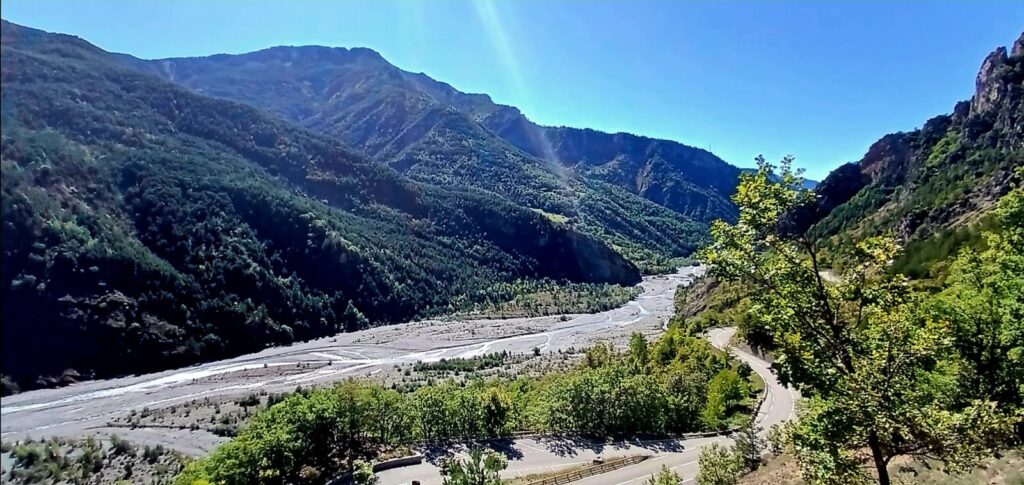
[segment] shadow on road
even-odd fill
[[[634,443],[635,445],[654,451],[659,452],[676,453],[684,451],[685,448],[682,444],[680,440],[664,440],[641,442]]]
[[[510,438],[503,438],[478,442],[474,442],[454,444],[450,444],[439,443],[430,445],[422,449],[424,460],[432,464],[439,466],[441,461],[445,458],[460,453],[468,453],[471,449],[482,448],[489,449],[502,455],[510,461],[523,459],[524,455],[517,447],[514,440]]]
[[[604,442],[595,441],[590,439],[578,437],[548,437],[546,438],[537,438],[537,442],[544,446],[547,450],[556,455],[561,457],[574,456],[578,454],[580,450],[590,450],[597,454],[601,454],[608,444]]]

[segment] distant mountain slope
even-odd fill
[[[414,181],[331,139],[242,104],[203,96],[154,76],[124,67],[127,57],[107,53],[78,38],[42,32],[3,22],[0,64],[2,84],[2,286],[3,374],[26,388],[80,375],[105,375],[168,368],[378,323],[400,321],[444,308],[457,298],[479,296],[498,281],[545,277],[584,282],[638,283],[639,270],[604,243],[486,191],[455,185],[435,185]]]
[[[705,151],[670,142],[623,134],[611,135],[590,130],[538,127],[513,108],[494,104],[487,95],[462,93],[425,75],[409,73],[392,66],[372,50],[313,47],[277,47],[246,54],[127,62],[205,94],[235,100],[274,111],[307,127],[336,136],[414,178],[440,183],[469,185],[498,193],[522,205],[568,218],[569,224],[609,241],[637,260],[685,255],[701,242],[706,223],[718,218],[734,219],[735,210],[728,198],[735,185],[738,170]],[[634,227],[619,229],[623,220],[640,222]],[[609,184],[620,188],[612,194],[605,189]],[[620,203],[604,203],[610,199],[622,199]],[[672,210],[662,210],[647,200]]]
[[[816,187],[820,203],[807,222],[817,221],[810,233],[837,246],[890,230],[907,243],[937,237],[952,237],[951,230],[976,220],[990,208],[998,198],[1009,190],[1014,167],[1024,166],[1024,33],[1007,53],[1005,46],[997,49],[985,59],[977,77],[976,90],[971,100],[958,103],[951,114],[938,116],[929,120],[917,131],[887,135],[873,144],[861,160],[838,168]]]

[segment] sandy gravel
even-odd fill
[[[362,376],[370,376],[395,365],[457,357],[472,357],[494,352],[528,353],[536,347],[545,353],[588,346],[601,340],[623,344],[632,331],[656,334],[672,314],[674,289],[704,272],[700,267],[687,267],[674,274],[648,277],[641,283],[642,293],[635,299],[616,309],[594,314],[523,318],[496,320],[427,320],[370,329],[274,348],[226,360],[152,374],[78,383],[64,388],[37,390],[3,398],[0,404],[0,433],[5,440],[59,436],[72,438],[89,434],[114,432],[143,444],[162,444],[188,454],[202,454],[226,439],[205,431],[107,428],[107,423],[144,408],[158,408],[199,399],[229,399],[258,391],[281,392]]]

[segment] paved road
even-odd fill
[[[113,418],[148,407],[153,409],[199,398],[228,399],[261,390],[272,392],[291,391],[298,385],[309,386],[390,370],[395,364],[436,361],[443,358],[470,357],[490,352],[530,353],[536,346],[544,352],[588,346],[599,340],[625,341],[633,330],[655,333],[673,312],[673,296],[677,286],[687,284],[704,271],[699,267],[687,267],[674,274],[645,278],[641,284],[642,292],[637,298],[616,309],[594,314],[491,320],[428,320],[375,328],[271,349],[231,359],[152,374],[86,382],[58,389],[37,390],[3,398],[0,402],[0,433],[5,440],[30,436],[37,439],[53,436],[74,437],[86,434],[114,432],[125,438],[149,444],[160,444],[191,454],[203,454],[225,439],[203,431],[105,428],[105,424]]]
[[[598,444],[557,440],[520,439],[492,447],[510,458],[509,467],[502,475],[507,478],[563,470],[589,463],[599,455],[606,459],[632,455],[652,455],[652,458],[634,465],[582,480],[576,483],[621,485],[642,483],[665,466],[680,474],[686,484],[696,478],[701,447],[715,442],[730,445],[733,441],[726,436],[680,440],[666,440],[611,444]],[[736,357],[748,363],[766,382],[767,397],[758,412],[757,423],[763,428],[762,437],[771,426],[793,419],[798,395],[792,390],[781,385],[769,369],[769,364],[760,358],[747,352],[733,348]],[[440,472],[435,465],[425,462],[420,465],[385,471],[378,474],[382,485],[406,484],[418,479],[423,485],[441,484]],[[707,337],[716,348],[727,348],[735,328],[709,330]]]

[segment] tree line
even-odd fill
[[[607,344],[588,348],[577,367],[569,371],[509,380],[476,380],[460,383],[450,381],[424,386],[405,394],[364,380],[350,380],[332,387],[296,393],[257,414],[234,439],[218,448],[209,456],[190,463],[177,483],[274,483],[321,482],[355,467],[357,461],[374,459],[379,452],[413,442],[437,442],[505,437],[518,430],[589,435],[595,437],[671,434],[716,429],[748,419],[758,391],[749,378],[749,368],[742,367],[704,341],[673,328],[653,343],[635,333],[627,351],[619,352]]]
[[[849,250],[855,259],[834,279],[826,278],[814,236],[788,230],[787,216],[810,200],[787,157],[777,168],[760,158],[758,172],[743,175],[734,199],[741,209],[737,224],[717,223],[712,226],[712,243],[700,255],[717,278],[751,287],[746,324],[779,357],[773,367],[783,382],[796,386],[807,399],[797,419],[775,434],[780,446],[796,455],[804,479],[812,483],[890,483],[889,466],[900,457],[934,459],[951,473],[967,470],[999,449],[1021,443],[1024,433],[1024,210],[1024,192],[1019,185],[1000,201],[994,213],[997,229],[982,233],[985,250],[965,249],[958,254],[939,290],[920,289],[891,268],[901,249],[890,236],[867,238]]]

